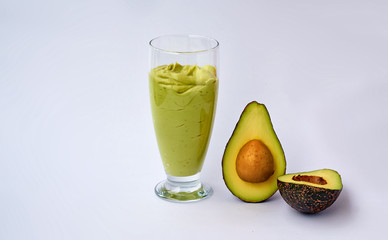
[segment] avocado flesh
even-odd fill
[[[247,105],[242,113],[238,122],[226,146],[224,153],[222,162],[223,178],[227,187],[235,196],[246,202],[260,202],[265,200],[272,196],[277,190],[277,178],[285,173],[286,165],[285,156],[279,140],[277,137],[272,125],[270,117],[265,105],[253,101]],[[239,153],[246,143],[250,142],[252,140],[259,140],[266,146],[271,153],[273,162],[273,169],[272,174],[263,181],[259,182],[251,182],[242,180],[236,170],[236,161]]]
[[[305,213],[318,213],[328,208],[335,202],[343,188],[341,177],[336,171],[329,169],[321,169],[321,170],[283,175],[278,178],[278,185],[279,191],[282,197],[291,207],[300,212]]]

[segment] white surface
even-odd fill
[[[0,7],[0,239],[198,239],[202,237],[218,239],[282,239],[287,236],[293,239],[374,239],[385,235],[388,196],[386,186],[388,119],[387,109],[388,97],[388,3],[384,1],[104,1],[20,1],[2,0]],[[148,100],[148,41],[153,37],[169,33],[192,33],[213,37],[220,41],[220,85],[218,106],[212,139],[201,178],[214,187],[214,194],[210,199],[192,204],[175,204],[158,199],[153,192],[154,184],[165,178],[154,135]],[[336,169],[343,176],[344,190],[332,207],[317,215],[302,215],[290,208],[277,193],[265,203],[250,204],[239,201],[227,190],[222,179],[221,162],[224,148],[245,105],[253,99],[266,104],[286,155],[288,173],[326,168]]]

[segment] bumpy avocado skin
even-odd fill
[[[260,104],[254,100],[247,105],[242,113],[230,138],[226,145],[222,161],[223,179],[227,187],[232,194],[244,202],[255,203],[264,201],[271,197],[278,189],[277,184],[277,178],[280,176],[285,174],[286,168],[286,161],[284,152],[280,142],[274,130],[269,113],[264,104]],[[269,147],[274,158],[275,167],[275,171],[271,177],[264,182],[258,183],[248,183],[239,178],[235,170],[237,153],[244,145],[244,144],[253,139],[257,139],[261,141]]]
[[[334,190],[321,188],[307,185],[299,184],[284,182],[278,180],[277,182],[280,194],[286,202],[288,204],[293,208],[298,211],[304,213],[317,213],[322,211],[331,206],[335,202],[339,195],[342,189],[338,190]]]

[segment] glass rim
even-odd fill
[[[166,35],[161,35],[150,40],[149,43],[150,47],[151,47],[156,50],[171,53],[185,53],[189,54],[192,53],[196,53],[205,52],[217,49],[219,47],[219,43],[216,39],[209,37],[201,35],[191,34],[170,34]],[[192,51],[178,51],[165,49],[158,47],[157,47],[152,43],[156,40],[165,37],[180,37],[195,38],[199,38],[206,39],[214,43],[212,46],[213,47],[205,48],[200,50]]]

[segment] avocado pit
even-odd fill
[[[320,185],[326,185],[327,183],[327,181],[323,178],[319,176],[315,176],[301,175],[296,175],[292,177],[292,180],[296,181],[300,181],[307,182]]]
[[[273,175],[274,171],[274,161],[271,152],[268,148],[261,140],[254,139],[247,142],[240,150],[237,156],[236,163],[236,170],[239,177],[244,181],[252,183],[257,183],[265,181]]]

